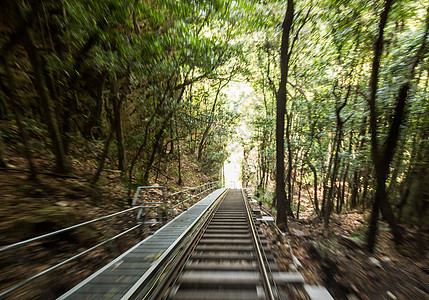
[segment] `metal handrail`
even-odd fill
[[[23,241],[8,245],[4,247],[0,248],[0,252],[2,252],[6,250],[20,246],[42,239],[55,235],[74,229],[99,221],[113,217],[136,209],[140,207],[133,207],[128,209],[121,211],[105,216],[92,220],[81,223],[68,227],[49,233],[32,238]]]
[[[187,202],[207,193],[212,190],[221,183],[219,182],[221,181],[213,181],[215,182],[211,182],[200,185],[196,187],[188,188],[174,193],[169,195],[170,205],[171,208],[175,208],[181,205],[184,207],[184,203]],[[173,204],[173,196],[178,196],[176,195],[180,195],[182,201],[181,201],[177,203]],[[190,195],[185,192],[191,191],[194,191],[200,189],[202,188],[202,191],[195,195]],[[184,199],[183,198],[184,193],[187,197],[188,198]],[[205,187],[208,186],[208,188]]]
[[[96,222],[103,220],[125,213],[142,207],[142,205],[139,205],[108,215],[84,222],[74,225],[55,231],[35,237],[22,241],[12,244],[0,248],[0,252],[14,248],[20,246],[52,236],[71,230]],[[156,188],[161,189],[165,188],[162,186],[142,186],[137,188],[137,190],[133,200],[133,206],[138,198],[139,193],[141,189]],[[169,195],[169,197],[183,192],[189,190],[198,188],[196,187],[192,187]],[[164,204],[164,202],[144,202],[142,203],[160,204]],[[218,183],[216,182],[211,182],[207,184],[214,183]],[[197,186],[199,187],[203,185]]]
[[[194,190],[202,186],[213,184],[218,184],[221,182],[219,181],[212,181],[214,182],[210,182],[194,187],[187,188],[183,190],[170,194],[169,197],[174,196],[181,193],[185,192],[189,190]]]
[[[136,205],[138,199],[140,195],[140,192],[144,189],[161,189],[162,193],[162,202],[148,202],[144,201],[138,206],[140,209],[136,217],[137,222],[144,226],[146,225],[145,218],[146,208],[157,208],[158,219],[157,224],[162,224],[162,216],[159,207],[161,205],[163,205],[167,213],[166,214],[166,222],[169,219],[166,199],[165,194],[165,190],[164,186],[139,186],[136,190],[136,192],[133,198],[132,205]],[[157,204],[156,206],[153,204]],[[149,205],[146,204],[151,204]]]
[[[110,242],[131,231],[141,226],[142,225],[138,224],[133,227],[120,233],[115,236],[108,239],[82,252],[51,267],[27,279],[8,289],[0,293],[0,297],[4,296],[13,291],[21,287],[42,276],[68,263],[80,257],[81,256],[90,252],[101,246],[105,245],[106,243]]]
[[[164,202],[165,202],[164,187],[165,186],[139,186],[136,190],[136,192],[133,198],[132,205],[135,205],[142,189],[160,189],[162,190],[162,194]]]
[[[137,221],[145,208],[158,208],[159,212],[159,205],[164,203],[164,206],[167,210],[166,199],[163,186],[141,186],[137,188],[132,204],[136,206],[118,212],[74,225],[49,233],[45,234],[22,241],[12,244],[0,248],[0,253],[4,251],[12,249],[21,246],[52,236],[84,226],[96,222],[110,218],[133,210],[140,209],[137,217]],[[129,232],[144,225],[145,222],[139,222],[138,224],[92,247],[51,267],[27,279],[4,291],[0,292],[0,298],[15,290],[48,273],[78,258],[83,255],[88,253],[105,244],[112,241]],[[162,189],[163,202],[143,202],[139,205],[135,205],[142,189],[149,189],[151,188]],[[194,190],[201,187],[201,186],[212,185],[211,187],[204,191],[190,197],[194,197],[198,196],[209,190],[213,189],[213,183],[219,183],[217,182],[213,182],[204,184],[197,187],[191,188],[171,194],[170,196],[181,193],[188,190]],[[168,211],[167,213],[167,222],[168,220]],[[161,219],[157,224],[162,222]]]

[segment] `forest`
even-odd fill
[[[353,240],[369,253],[376,253],[380,238],[387,231],[396,251],[414,250],[408,256],[418,261],[423,271],[428,273],[429,217],[429,5],[426,0],[209,0],[18,0],[5,0],[0,11],[0,181],[0,193],[6,195],[7,179],[17,172],[26,176],[16,186],[24,182],[34,202],[49,192],[43,190],[51,178],[81,178],[84,192],[102,189],[112,174],[117,174],[117,184],[123,192],[119,196],[127,206],[137,186],[166,182],[174,189],[211,180],[222,180],[223,165],[229,156],[227,145],[234,140],[240,140],[244,157],[241,167],[241,183],[273,214],[280,229],[289,233],[306,208],[324,235],[329,234],[341,215],[357,212],[364,216],[362,227]],[[17,207],[13,205],[0,214],[10,216]],[[244,138],[236,129],[241,126],[250,133]],[[234,90],[239,94],[234,100],[228,93]]]

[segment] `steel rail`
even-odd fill
[[[275,299],[268,275],[263,258],[259,239],[256,231],[256,227],[254,223],[251,209],[249,204],[244,193],[244,191],[242,188],[242,196],[245,203],[247,215],[249,220],[249,224],[251,229],[252,237],[255,247],[258,263],[262,277],[264,288],[266,295],[266,299],[271,300]]]
[[[184,267],[202,238],[212,219],[214,217],[222,202],[228,194],[226,193],[215,205],[209,216],[199,228],[194,237],[190,240],[188,239],[188,244],[181,255],[177,257],[177,253],[171,254],[173,256],[169,262],[174,264],[167,271],[165,266],[154,283],[153,283],[148,292],[143,295],[139,295],[141,299],[155,299],[157,300],[164,299],[179,278]],[[244,195],[242,189],[242,201],[244,201],[248,223],[256,256],[259,272],[262,280],[262,284],[266,299],[272,300],[280,298],[274,296],[274,294],[265,264],[266,257],[262,253],[260,244],[261,244],[253,219],[252,212],[249,204]],[[155,286],[158,280],[162,276],[166,279],[157,286]],[[177,262],[173,262],[174,259]]]
[[[290,244],[288,239],[286,239],[286,240],[290,254],[292,258],[292,262],[294,266],[298,269],[298,268],[302,267],[302,266],[301,262],[297,259],[293,252],[292,247]],[[265,213],[273,218],[273,220],[277,220],[276,219],[276,217],[271,213],[262,207],[261,206],[261,210],[265,212]],[[284,233],[277,225],[275,221],[273,223],[273,224],[276,229],[283,235],[285,235],[285,231]]]
[[[261,253],[266,263],[265,268],[266,266],[267,272],[271,278],[271,283],[272,281],[273,285],[275,288],[277,296],[280,299],[282,299],[281,294],[277,291],[279,291],[276,281],[274,280],[272,276],[273,272],[271,269],[271,267],[268,261],[268,259],[266,255],[266,252],[263,247],[261,247],[262,251]],[[243,189],[245,197],[246,200],[249,198],[247,194],[247,189]],[[257,235],[257,238],[260,245],[262,245],[262,243],[259,237],[259,235]],[[250,203],[249,206],[250,207],[251,207]],[[289,247],[290,249],[292,248],[290,247]]]
[[[188,260],[190,259],[190,255],[198,244],[206,229],[213,217],[217,211],[220,205],[225,198],[229,192],[227,189],[226,192],[219,196],[218,200],[216,202],[212,207],[205,215],[200,218],[201,222],[195,228],[192,233],[189,234],[190,241],[185,241],[188,243],[180,256],[167,274],[166,278],[169,278],[165,281],[162,284],[154,289],[153,293],[149,293],[150,291],[141,299],[144,300],[149,296],[153,299],[159,300],[164,298],[166,293],[178,278],[180,273]],[[191,236],[196,232],[197,232],[195,236]]]
[[[152,290],[158,281],[167,269],[177,255],[179,250],[187,245],[192,235],[201,228],[201,223],[203,222],[211,215],[215,208],[217,208],[218,204],[222,202],[228,192],[227,188],[210,207],[208,207],[200,218],[195,220],[191,226],[173,243],[149,269],[139,280],[120,300],[132,299],[136,299],[138,295],[143,292],[140,289],[143,285],[150,278],[156,277],[149,290],[144,292],[147,294],[141,296],[140,299],[146,299],[147,297],[152,295]],[[161,272],[156,274],[154,271],[162,265],[163,268]],[[169,259],[172,255],[174,259]],[[175,269],[177,265],[174,265],[173,268]],[[162,264],[166,261],[167,261],[163,266]]]

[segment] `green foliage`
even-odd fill
[[[13,32],[23,26],[30,31],[34,44],[39,46],[39,52],[46,75],[45,81],[57,112],[56,116],[61,135],[76,146],[83,142],[78,139],[95,140],[94,146],[97,153],[103,152],[104,144],[112,131],[117,142],[108,145],[107,167],[115,168],[114,158],[121,155],[121,148],[125,148],[131,182],[139,178],[148,179],[154,163],[165,159],[166,148],[169,143],[180,144],[181,151],[191,152],[203,137],[200,129],[212,123],[205,137],[204,150],[206,154],[202,163],[215,174],[227,156],[225,146],[235,124],[237,116],[227,103],[225,95],[221,95],[213,113],[210,108],[214,102],[214,88],[230,74],[237,75],[242,68],[242,42],[238,37],[237,27],[231,25],[237,20],[233,7],[242,3],[223,0],[211,1],[150,1],[118,0],[98,1],[94,0],[56,1],[40,2],[24,1],[17,5],[29,23],[19,24],[14,19],[0,41],[1,50],[11,56],[16,73],[21,72],[28,77],[17,76],[17,89],[34,89],[28,75],[30,71],[16,68],[19,64],[28,65],[27,57],[13,53],[21,46],[19,40],[13,39]],[[24,112],[27,118],[39,125],[43,114],[37,110]],[[33,94],[27,92],[27,98],[19,105],[34,107],[38,100]],[[34,137],[43,139],[47,133],[41,132]],[[26,124],[34,130],[43,127]],[[2,92],[0,97],[8,99],[9,95]],[[2,86],[10,86],[4,80],[2,75]],[[132,176],[135,171],[142,176]]]
[[[304,189],[313,188],[313,172],[309,165],[314,166],[317,174],[319,197],[323,194],[323,202],[328,196],[326,192],[332,187],[334,200],[349,201],[355,189],[357,202],[366,208],[370,206],[375,188],[369,126],[368,90],[373,53],[373,43],[377,34],[379,18],[384,2],[359,0],[341,1],[303,1],[296,1],[295,19],[291,37],[291,53],[287,109],[291,127],[290,140],[293,160],[294,192],[302,178]],[[248,153],[244,167],[255,192],[265,192],[275,170],[273,113],[279,73],[280,26],[286,9],[285,4],[277,1],[250,4],[258,8],[247,20],[251,33],[247,36],[252,42],[250,57],[251,82],[254,92],[246,121],[252,137],[243,145]],[[385,140],[394,114],[399,87],[408,80],[409,70],[421,43],[427,14],[426,7],[417,1],[396,1],[389,16],[385,34],[385,46],[381,61],[379,85],[377,95],[378,137],[381,142]],[[412,178],[423,170],[416,167],[421,163],[426,166],[423,146],[427,137],[429,109],[427,103],[428,74],[427,69],[428,52],[427,47],[416,70],[406,105],[406,118],[401,126],[400,145],[390,169],[389,182],[389,192],[395,212],[404,219],[413,215],[416,223],[418,214],[416,207],[422,203],[417,197],[405,196],[411,190],[418,194],[418,180]],[[334,181],[334,187],[330,186],[337,143],[339,143],[338,154],[338,173]],[[341,127],[340,140],[336,141]]]
[[[61,136],[66,142],[79,148],[88,142],[94,150],[94,157],[100,157],[110,136],[117,142],[107,145],[106,167],[116,168],[118,157],[124,147],[130,183],[149,180],[154,166],[163,161],[176,160],[184,153],[196,159],[201,156],[200,163],[209,172],[217,174],[228,155],[225,148],[243,118],[250,133],[250,140],[243,141],[247,158],[243,167],[243,177],[267,200],[275,171],[275,100],[280,76],[279,55],[282,27],[286,6],[284,1],[235,1],[113,0],[99,1],[94,0],[20,1],[18,6],[25,22],[21,24],[3,11],[5,32],[0,38],[1,51],[12,71],[19,103],[13,104],[10,91],[12,84],[6,75],[5,65],[0,66],[0,117],[14,126],[9,130],[1,128],[4,143],[19,143],[13,108],[19,107],[25,127],[34,140],[29,145],[36,148],[51,143],[34,83],[34,71],[22,43],[14,34],[25,28],[29,32],[43,67],[42,81],[46,86]],[[332,188],[336,191],[333,197],[340,198],[339,190],[344,186],[346,203],[357,188],[357,202],[368,207],[374,188],[369,123],[368,91],[374,42],[384,1],[346,0],[297,0],[291,40],[287,109],[290,133],[287,146],[291,149],[294,190],[301,181],[309,193],[314,174],[311,166],[315,167],[320,195]],[[390,167],[389,191],[396,214],[409,217],[421,204],[419,178],[427,165],[427,133],[429,129],[428,72],[428,52],[426,47],[415,72],[406,106],[406,120],[402,123],[399,148]],[[408,78],[409,69],[422,42],[426,10],[422,1],[395,1],[386,26],[384,51],[382,55],[376,109],[380,142],[385,140],[392,120],[399,88]],[[223,91],[235,81],[246,82],[252,89],[252,93],[239,95],[238,103],[231,103],[231,97]],[[338,173],[331,188],[329,181],[333,173],[334,156],[338,159]],[[413,197],[407,198],[407,187]]]

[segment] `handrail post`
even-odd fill
[[[164,204],[164,207],[166,220],[168,223],[169,219],[168,210],[167,205],[165,193],[165,187],[163,186],[161,190],[162,190],[162,196]]]
[[[160,225],[161,227],[162,225],[162,218],[163,218],[160,206],[158,204],[157,207],[158,221]]]
[[[172,210],[173,204],[173,199],[172,195],[169,195],[168,198],[170,200],[168,200],[170,204],[170,208],[168,212],[167,213],[167,214],[170,219],[171,216],[169,215],[173,213],[173,208]]]
[[[140,211],[139,209],[136,219],[138,224],[139,222],[140,224],[140,228],[141,236],[143,233],[145,228],[146,222],[146,214],[145,203],[143,200],[140,206]]]

